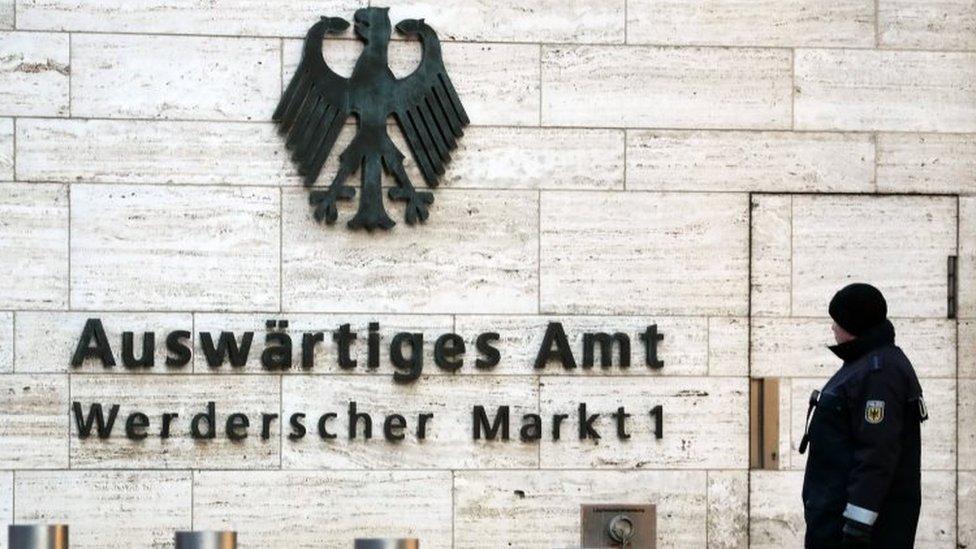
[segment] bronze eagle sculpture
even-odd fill
[[[387,134],[387,119],[392,116],[403,133],[421,174],[429,187],[436,187],[469,119],[445,69],[439,40],[434,30],[421,19],[405,19],[395,26],[404,36],[420,38],[422,50],[421,62],[413,72],[401,79],[395,77],[388,65],[388,48],[391,36],[391,25],[387,8],[368,7],[357,10],[354,16],[354,33],[365,45],[349,78],[338,75],[324,61],[322,50],[324,36],[345,31],[350,25],[343,18],[323,17],[308,30],[299,68],[285,90],[273,115],[306,187],[311,187],[318,177],[348,117],[354,115],[358,124],[355,136],[339,157],[339,169],[326,190],[312,190],[309,197],[316,220],[333,224],[338,216],[336,201],[352,199],[356,191],[344,183],[357,169],[361,170],[361,193],[357,212],[347,225],[353,229],[388,229],[396,225],[384,209],[382,193],[382,170],[392,175],[397,185],[388,191],[390,199],[406,202],[405,218],[408,224],[426,220],[433,196],[414,187],[402,165],[404,157]]]

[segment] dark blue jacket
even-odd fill
[[[810,444],[802,494],[806,521],[806,548],[814,549],[840,548],[845,522],[870,531],[871,547],[888,549],[911,548],[914,542],[920,507],[920,423],[927,418],[920,385],[913,367],[900,348],[894,345],[894,328],[888,320],[854,340],[830,348],[845,362],[819,393],[811,397],[812,416],[800,452]]]

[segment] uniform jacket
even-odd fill
[[[894,327],[886,320],[858,338],[830,348],[845,362],[818,394],[812,395],[808,430],[800,451],[810,444],[802,494],[806,521],[806,545],[808,549],[835,548],[840,546],[844,521],[849,520],[871,528],[871,547],[889,549],[911,548],[914,542],[920,507],[920,423],[927,417],[920,385],[912,365],[900,348],[894,345]]]

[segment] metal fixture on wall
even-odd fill
[[[421,174],[429,187],[435,187],[469,120],[444,66],[439,38],[434,30],[421,19],[406,19],[396,24],[396,30],[407,37],[419,37],[422,49],[421,63],[412,73],[401,79],[395,78],[387,63],[391,26],[387,8],[368,7],[357,10],[354,16],[356,36],[366,44],[349,79],[340,76],[327,65],[322,54],[322,42],[325,35],[342,33],[350,24],[342,18],[323,17],[309,29],[298,69],[284,92],[272,118],[278,125],[306,186],[311,187],[315,182],[348,117],[356,115],[357,131],[352,141],[339,156],[339,169],[328,188],[310,191],[310,199],[316,220],[333,224],[337,218],[337,201],[353,199],[356,190],[344,183],[356,171],[361,171],[361,187],[358,211],[348,224],[351,229],[389,229],[396,223],[387,215],[382,198],[382,171],[390,173],[398,185],[387,192],[390,199],[406,202],[405,218],[408,224],[426,220],[433,194],[416,190],[403,167],[403,155],[389,137],[387,121],[392,115],[403,133]]]
[[[9,525],[8,530],[8,549],[68,549],[69,545],[68,526],[63,524],[47,525]]]
[[[389,539],[373,538],[371,539],[356,539],[354,542],[354,549],[419,549],[420,545],[419,540],[410,538],[396,539],[391,538]]]
[[[236,549],[237,545],[237,535],[235,531],[178,531],[175,535],[175,549]]]
[[[947,259],[947,319],[955,319],[957,316],[958,302],[958,256],[950,255]]]
[[[630,549],[654,549],[656,545],[656,506],[651,504],[642,505],[630,504],[594,504],[581,506],[580,546],[584,548],[595,547],[616,547]]]
[[[779,378],[756,378],[750,380],[750,469],[779,469],[779,431],[780,427],[779,414]]]

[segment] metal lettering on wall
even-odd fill
[[[415,188],[403,167],[403,156],[387,134],[387,118],[392,115],[403,133],[427,186],[435,187],[469,120],[443,64],[440,42],[434,30],[421,19],[406,19],[395,25],[398,31],[408,37],[418,37],[422,45],[422,59],[415,71],[398,80],[387,65],[391,26],[387,8],[370,7],[357,10],[354,15],[356,36],[366,44],[349,79],[340,76],[329,67],[322,56],[322,41],[326,34],[341,33],[350,25],[342,18],[324,17],[310,28],[305,39],[302,59],[272,118],[278,124],[307,187],[314,184],[349,114],[357,117],[357,131],[352,141],[339,157],[340,165],[331,183],[325,190],[311,190],[310,198],[316,220],[333,224],[338,216],[337,201],[353,199],[356,191],[344,182],[357,169],[361,170],[361,193],[357,212],[347,225],[353,229],[389,229],[396,224],[385,211],[381,189],[382,170],[392,175],[397,185],[388,192],[391,199],[406,202],[405,218],[408,224],[426,220],[433,195]]]
[[[619,441],[631,440],[635,422],[643,435],[664,439],[664,405],[644,398],[637,413],[621,404],[603,411],[581,400],[554,411],[546,420],[541,413],[526,411],[519,417],[516,406],[499,402],[469,403],[465,412],[449,414],[469,424],[472,440],[535,443],[543,439],[546,423],[552,442],[575,436],[578,440],[597,441],[614,434]],[[136,442],[149,438],[151,427],[162,440],[179,431],[197,441],[217,438],[218,423],[223,423],[226,439],[238,442],[247,439],[252,417],[243,412],[219,413],[216,399],[201,403],[202,411],[180,421],[180,412],[129,408],[134,402],[86,402],[72,399],[70,411],[79,440],[95,437],[100,440],[112,438],[118,418],[125,415],[124,437]],[[422,332],[398,332],[387,341],[381,341],[379,322],[370,322],[364,338],[344,322],[332,332],[337,364],[342,373],[359,370],[380,371],[381,344],[387,347],[387,357],[396,383],[412,383],[424,379],[424,342],[432,340]],[[580,338],[583,358],[580,362],[561,322],[548,322],[531,368],[538,374],[551,366],[560,365],[564,370],[631,369],[631,335],[624,332],[583,332]],[[190,366],[195,352],[201,353],[210,373],[239,370],[248,364],[257,335],[251,329],[240,334],[224,330],[217,332],[174,329],[165,334],[165,367],[173,372]],[[341,436],[335,425],[345,419],[348,441],[373,439],[373,416],[360,401],[328,402],[335,407],[310,418],[305,411],[294,411],[286,418],[279,412],[260,412],[260,441],[274,439],[273,426],[286,422],[288,444],[296,444],[315,435],[328,444]],[[146,372],[156,367],[156,331],[142,332],[140,346],[135,331],[111,330],[121,336],[119,360],[100,317],[87,319],[69,364],[75,369],[88,363],[109,371],[119,365],[129,372]],[[316,363],[316,348],[327,340],[324,330],[290,334],[288,320],[268,319],[260,353],[261,369],[271,374],[294,370],[309,374],[322,366]],[[436,368],[452,375],[469,365],[484,373],[501,363],[500,333],[488,331],[466,338],[451,331],[434,338],[433,355]],[[664,336],[652,323],[636,334],[643,343],[644,367],[655,370],[665,367],[657,349]],[[382,419],[382,440],[395,444],[407,437],[408,415],[389,409]],[[407,410],[416,420],[413,437],[420,442],[437,428],[433,410]],[[366,363],[355,360],[353,347],[365,339]],[[465,342],[474,340],[474,349],[468,349]]]

